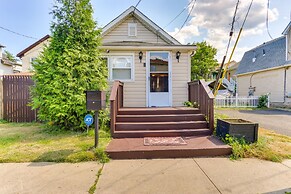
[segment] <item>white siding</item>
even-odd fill
[[[252,74],[245,75],[237,77],[238,85],[237,87],[239,96],[247,96],[248,94],[249,89],[250,85],[250,80],[252,84],[252,87],[256,87],[256,89],[254,95],[257,96],[263,95],[269,93],[270,93],[270,101],[273,102],[284,102],[284,68],[281,68],[281,69],[266,71],[255,73],[252,77]]]
[[[9,65],[3,65],[0,61],[0,75],[11,74],[13,74],[13,67]]]
[[[291,27],[287,35],[287,60],[291,60]]]
[[[134,71],[135,73],[134,77],[134,81],[130,82],[124,82],[124,107],[146,107],[146,67],[143,66],[146,61],[146,54],[145,56],[146,51],[141,51],[144,53],[143,58],[141,63],[139,60],[138,55],[139,51],[134,53],[135,58],[134,63]],[[172,98],[173,106],[183,106],[183,102],[188,101],[188,86],[187,84],[190,80],[190,66],[189,62],[190,62],[189,54],[185,52],[186,53],[181,53],[180,59],[178,64],[176,57],[176,51],[172,51],[172,55]],[[117,52],[111,52],[110,54],[116,53]],[[111,81],[110,86],[113,85]],[[124,53],[130,53],[128,51]],[[118,52],[119,54],[123,52]]]
[[[291,94],[291,68],[289,67],[286,71],[286,94]],[[286,102],[291,105],[291,98],[286,98]]]
[[[120,24],[118,25],[111,31],[103,37],[103,43],[113,42],[124,41],[139,41],[151,43],[165,43],[164,41],[157,37],[157,35],[150,31],[142,24],[137,20],[132,17],[129,17]],[[134,23],[136,22],[137,24],[137,36],[128,36],[128,23]]]
[[[188,84],[187,84],[190,80],[190,54],[185,52],[186,53],[181,53],[180,59],[178,63],[176,56],[176,51],[172,53],[172,90],[173,106],[183,106],[183,102],[188,101]]]
[[[138,57],[138,55],[139,51],[133,52],[128,51],[124,53],[134,53],[134,81],[132,81],[124,82],[124,106],[127,107],[145,107],[146,105],[146,67],[144,67],[145,59],[145,54],[144,56],[141,63]],[[122,52],[110,52],[110,54],[119,53],[117,54],[122,54]],[[146,53],[146,50],[141,52]],[[113,85],[111,81],[110,86]]]
[[[31,64],[30,59],[33,58],[37,58],[42,51],[43,51],[45,43],[46,44],[48,44],[49,41],[47,40],[39,44],[27,52],[26,52],[22,58],[22,72],[29,72],[31,71],[30,62]]]

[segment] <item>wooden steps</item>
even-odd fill
[[[188,137],[183,137],[187,145],[172,146],[144,146],[144,138],[131,138],[113,139],[107,148],[106,151],[111,159],[142,159],[165,158],[186,158],[193,157],[210,156],[214,156],[229,155],[231,152],[231,147],[225,144],[215,137],[213,136],[192,136]]]
[[[130,138],[143,137],[166,136],[164,137],[177,136],[211,135],[211,132],[209,129],[206,121],[204,115],[200,113],[199,109],[194,108],[180,107],[167,107],[165,108],[122,108],[120,109],[116,118],[115,129],[113,136],[115,138],[122,138],[128,137]]]
[[[231,148],[212,135],[212,130],[208,129],[208,124],[204,116],[199,109],[182,107],[169,107],[167,108],[120,108],[116,116],[115,129],[112,135],[114,139],[110,143],[106,150],[110,157],[114,159],[136,159],[159,158],[169,158],[207,156],[212,156],[227,155],[231,153]],[[188,145],[166,146],[144,146],[144,137],[182,137]]]
[[[150,131],[146,130],[130,131],[116,131],[115,134],[115,138],[129,138],[148,137],[171,137],[180,136],[184,137],[189,136],[203,136],[211,135],[212,132],[208,129],[181,129],[177,130],[152,130]]]

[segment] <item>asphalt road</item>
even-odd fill
[[[277,133],[286,135],[291,136],[291,111],[277,110],[233,110],[229,109],[225,110],[221,109],[215,111],[218,113],[227,115],[232,118],[239,118],[259,123],[259,127],[275,131]]]

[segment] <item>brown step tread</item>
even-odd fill
[[[118,115],[152,115],[171,114],[197,114],[201,113],[199,109],[195,108],[181,107],[159,107],[157,108],[149,107],[147,108],[120,108],[118,112]]]
[[[205,119],[204,115],[202,114],[167,114],[165,115],[117,115],[116,122],[158,122],[177,121],[196,121],[200,120],[204,121]]]
[[[180,122],[117,122],[116,125],[116,131],[123,130],[151,130],[170,129],[182,129],[201,128],[206,128],[207,126],[207,122],[205,121],[182,121]]]
[[[185,136],[183,137],[190,136],[191,136],[211,135],[212,131],[208,129],[204,128],[202,129],[189,129],[169,130],[147,130],[127,131],[115,131],[113,135],[114,138],[128,138],[147,137],[166,137]]]
[[[183,138],[188,145],[170,146],[144,146],[144,138],[130,138],[114,139],[111,141],[106,149],[106,151],[111,159],[142,159],[165,158],[180,158],[199,157],[204,156],[206,157],[227,155],[231,154],[231,147],[225,144],[217,138],[213,136],[198,136],[193,137],[187,137]]]

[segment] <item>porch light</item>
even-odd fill
[[[139,57],[140,63],[142,61],[143,53],[141,50],[139,53]]]
[[[177,53],[176,51],[176,58],[179,63],[180,56],[181,54],[179,50]]]

